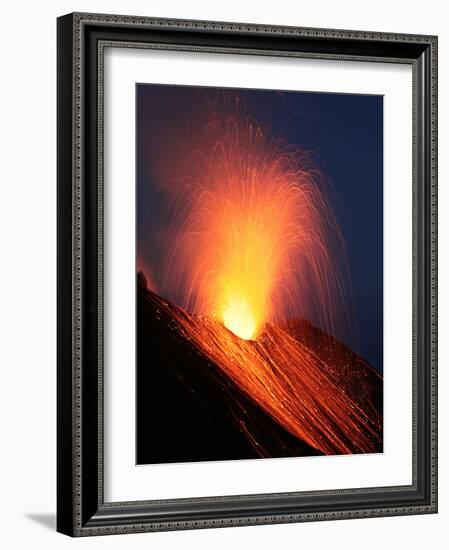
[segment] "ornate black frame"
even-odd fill
[[[425,513],[437,512],[437,37],[429,36],[302,28],[90,14],[69,14],[58,19],[58,469],[57,530],[67,535],[76,536],[273,523]],[[103,374],[102,351],[102,216],[103,212],[102,137],[103,47],[110,45],[121,47],[145,47],[240,54],[290,56],[411,64],[413,69],[413,219],[413,307],[413,484],[408,486],[309,492],[133,502],[105,503],[103,498],[102,395]]]

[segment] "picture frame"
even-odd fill
[[[429,513],[437,513],[437,37],[433,36],[182,20],[116,15],[74,13],[58,18],[58,50],[57,69],[58,91],[58,167],[58,260],[57,443],[57,531],[72,536],[80,536],[342,519]],[[257,57],[284,58],[406,65],[412,69],[412,179],[409,183],[413,196],[412,214],[413,252],[411,265],[413,290],[410,299],[412,311],[411,372],[412,432],[412,484],[299,491],[275,492],[218,496],[212,493],[205,496],[156,499],[105,501],[104,456],[105,394],[103,325],[105,307],[104,282],[108,275],[104,270],[104,130],[104,52],[106,47],[218,53],[223,56],[246,55]]]

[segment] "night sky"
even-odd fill
[[[314,162],[328,179],[333,190],[331,204],[342,230],[349,259],[356,338],[350,341],[344,334],[334,334],[381,372],[383,368],[383,96],[262,90],[239,90],[248,114],[271,128],[273,134],[278,135],[312,154]],[[138,269],[144,269],[157,290],[160,282],[157,267],[165,251],[155,238],[161,231],[168,200],[162,189],[164,182],[179,176],[187,156],[191,154],[192,145],[206,123],[208,103],[222,92],[213,88],[138,84],[136,88],[137,118],[136,130],[137,146],[137,253]]]

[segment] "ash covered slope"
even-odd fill
[[[138,278],[138,328],[137,447],[138,463],[174,462],[264,457],[309,456],[321,453],[284,428],[229,377],[180,330],[179,321],[185,318],[188,323],[203,323],[147,289],[144,277],[140,274]],[[308,323],[308,321],[290,321],[286,329],[292,337],[331,364],[326,374],[353,399],[357,400],[365,410],[376,410],[381,400],[382,380],[374,370],[347,348]]]
[[[292,435],[276,422],[248,397],[181,333],[174,317],[184,314],[182,310],[162,299],[147,288],[143,275],[139,273],[137,290],[137,464],[216,460],[245,459],[263,457],[310,456],[322,454]]]
[[[332,336],[327,334],[304,319],[294,319],[285,322],[284,330],[299,342],[314,351],[322,360],[326,372],[335,382],[340,387],[365,410],[381,419],[383,415],[383,378],[378,372],[362,358],[345,345],[338,341]],[[382,431],[382,425],[378,428]]]

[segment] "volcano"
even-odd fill
[[[276,342],[280,333],[306,354],[313,354],[319,366],[320,390],[317,395],[312,395],[307,408],[314,409],[315,423],[310,423],[305,410],[302,416],[304,425],[295,430],[271,409],[256,391],[252,394],[245,385],[222,367],[222,360],[214,361],[213,344],[219,321],[193,315],[162,298],[148,288],[144,274],[139,272],[137,282],[137,462],[141,464],[299,456],[382,451],[382,377],[364,360],[345,346],[304,319],[290,320],[281,327],[267,325],[259,339],[261,343],[254,341],[246,342],[252,352],[261,356],[265,341]],[[325,399],[327,386],[332,396],[340,391],[352,407],[360,411],[364,424],[355,426],[356,430],[366,429],[366,439],[371,445],[363,450],[351,445],[350,432],[338,425],[339,419],[331,408],[333,401],[319,403]],[[336,436],[343,446],[334,448],[321,442],[327,437],[330,441]],[[235,346],[239,344],[239,338],[220,325]],[[206,334],[204,346],[198,344],[197,333]],[[332,431],[318,428],[327,423],[332,424]],[[317,378],[316,368],[310,378]]]

